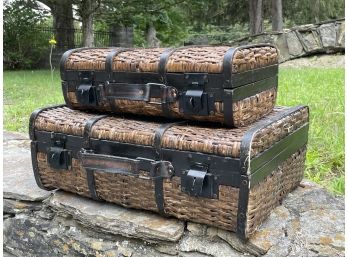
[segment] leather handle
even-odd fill
[[[176,88],[162,84],[152,83],[140,84],[118,83],[108,83],[105,88],[105,96],[110,99],[120,99],[150,102],[152,98],[158,98],[162,100],[157,104],[172,102],[176,101],[177,96],[177,92]]]
[[[121,174],[133,176],[139,176],[140,171],[149,171],[149,177],[155,178],[158,177],[171,177],[174,173],[174,169],[171,163],[167,161],[157,161],[149,159],[143,158],[139,158],[134,159],[125,157],[91,153],[87,151],[81,151],[79,154],[79,158],[81,162],[83,168],[87,170],[100,171],[111,173]]]

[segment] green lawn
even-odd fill
[[[310,106],[310,131],[307,161],[306,177],[323,185],[333,192],[339,194],[344,194],[344,69],[330,69],[308,68],[295,69],[293,68],[281,68],[280,73],[278,101],[278,105],[297,105],[302,104]],[[38,70],[34,71],[4,71],[4,129],[8,130],[24,132],[28,132],[28,120],[31,112],[36,108],[52,104],[63,103],[64,100],[62,96],[60,84],[59,73],[55,72],[53,85],[51,81],[50,71],[45,70]]]

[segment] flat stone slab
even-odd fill
[[[19,133],[5,132],[4,133],[3,167],[3,197],[13,199],[28,201],[40,201],[50,196],[51,192],[40,189],[37,185],[33,174],[30,150],[29,146],[30,144],[29,138],[24,135]]]
[[[81,223],[89,227],[93,227],[99,230],[110,233],[122,235],[129,237],[142,238],[148,240],[178,241],[182,236],[184,232],[184,222],[176,219],[162,217],[154,213],[138,210],[128,209],[109,203],[99,202],[67,193],[58,191],[49,199],[49,206],[56,210],[70,215]]]

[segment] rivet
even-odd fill
[[[216,198],[217,198],[217,194],[214,194],[213,197]]]
[[[211,111],[209,112],[211,116],[212,115],[214,114],[214,111]]]
[[[188,158],[191,159],[192,159],[192,154],[188,154]]]
[[[218,180],[218,177],[216,176],[214,176],[214,180]]]
[[[242,183],[242,185],[246,186],[248,183],[248,181],[247,180],[243,180]]]

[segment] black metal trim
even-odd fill
[[[65,106],[65,104],[62,104],[58,105],[54,105],[42,108],[37,109],[33,111],[29,119],[29,137],[32,141],[35,140],[35,121],[38,116],[41,112],[56,108],[63,107]]]
[[[277,88],[278,86],[278,79],[275,75],[275,77],[271,77],[258,81],[248,84],[232,89],[232,102],[235,102],[244,99],[262,92],[271,88]],[[225,91],[227,90],[226,88]]]
[[[284,161],[297,151],[307,144],[308,138],[308,133],[309,125],[308,123],[303,126],[287,136],[280,141],[275,144],[270,148],[266,151],[257,156],[252,159],[250,164],[251,168],[251,179],[250,177],[251,187],[252,187],[258,183],[270,174],[274,170]]]
[[[251,185],[251,180],[252,174],[250,174],[250,165],[251,167],[250,152],[252,141],[254,136],[257,131],[270,125],[275,122],[284,118],[291,114],[304,108],[309,108],[306,106],[296,106],[289,109],[276,115],[266,118],[255,123],[255,125],[245,133],[242,139],[240,149],[241,178],[241,182],[239,192],[238,206],[237,217],[237,236],[243,239],[246,239],[246,221],[247,209],[249,198],[249,192]],[[277,144],[275,148],[271,147],[260,154],[260,158],[263,155],[267,155],[268,151],[280,151],[282,146],[283,148],[282,142],[287,141],[289,135],[284,138]],[[270,169],[268,172],[263,174],[263,176],[269,175]]]
[[[35,180],[39,188],[46,190],[52,190],[55,188],[49,188],[44,186],[41,180],[41,178],[39,173],[39,169],[37,159],[37,152],[38,154],[37,147],[38,143],[39,142],[33,141],[31,143],[31,154],[32,166]]]
[[[84,149],[90,150],[89,149],[91,148],[90,143],[90,135],[93,125],[100,120],[107,117],[107,115],[98,115],[100,116],[96,116],[88,120],[85,125],[83,133],[83,143]]]
[[[230,127],[232,127],[234,126],[233,113],[233,102],[234,92],[235,91],[231,90],[224,89],[223,102],[224,121],[224,124]]]
[[[278,114],[273,116],[267,117],[255,123],[254,126],[245,133],[242,139],[240,148],[240,152],[241,170],[242,174],[248,175],[250,172],[249,173],[250,167],[250,151],[253,138],[256,132],[263,128],[264,128],[272,124],[277,121],[282,119],[293,113],[302,109],[303,108],[309,108],[305,106],[297,106],[288,109]]]

